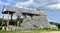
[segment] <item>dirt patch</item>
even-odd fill
[[[50,32],[41,32],[44,33],[60,33],[60,31],[52,31]]]

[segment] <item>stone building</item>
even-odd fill
[[[14,14],[17,15],[18,18],[22,16],[24,16],[23,24],[22,22],[20,27],[16,27],[15,29],[17,30],[17,29],[23,30],[23,29],[36,29],[36,28],[51,28],[50,24],[46,18],[46,15],[44,15],[44,12],[43,9],[40,9],[40,10],[30,10],[30,9],[25,9],[25,8],[18,8],[18,7],[4,6],[3,11],[2,11],[2,14],[8,14],[8,15],[11,14],[11,20],[12,20],[12,17]],[[19,26],[19,21],[17,22],[17,26]],[[8,17],[9,18],[9,16]],[[7,23],[9,25],[8,23]],[[9,22],[9,21],[8,22]]]

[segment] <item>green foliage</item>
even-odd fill
[[[57,25],[60,30],[60,24],[57,24]]]
[[[10,18],[9,21],[9,22],[11,25],[15,25],[16,27],[17,23],[17,20],[18,22],[17,17],[16,19],[12,19],[12,21],[12,23]],[[0,19],[0,27],[2,24],[2,20],[7,22],[8,20],[3,20],[1,17]],[[20,18],[19,20],[19,24],[21,24],[23,22],[23,18]]]
[[[21,18],[19,20],[21,25],[22,21],[23,23],[23,18]]]
[[[50,22],[51,25],[55,25],[59,28],[57,29],[60,29],[60,23]]]
[[[4,19],[0,18],[0,27],[2,24],[2,20]]]
[[[12,23],[11,20],[11,18],[9,21],[11,25],[15,25],[16,27],[17,23],[17,20],[18,22],[17,17],[16,19],[12,19]],[[23,18],[20,18],[19,20],[19,24],[21,24],[23,22]]]
[[[7,30],[9,31],[1,30],[0,33],[40,33],[51,32],[53,30],[21,30],[23,31],[19,30],[15,30],[13,31]]]
[[[49,23],[52,25],[57,25],[59,23],[51,22]]]
[[[16,25],[17,21],[16,19],[12,19],[12,22],[11,19],[9,19],[10,26],[11,25]]]

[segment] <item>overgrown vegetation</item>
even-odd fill
[[[17,19],[12,19],[12,21],[11,23],[11,19],[9,19],[10,24],[16,26],[17,24],[18,19],[16,18]],[[56,25],[60,30],[60,23],[50,22],[51,25]],[[21,24],[23,22],[23,18],[20,18],[19,20],[19,24]],[[0,18],[0,27],[2,24],[2,20],[4,19]],[[3,20],[7,22],[8,20]]]
[[[0,27],[2,24],[2,18],[0,18]]]
[[[55,25],[59,28],[57,29],[60,29],[60,23],[50,22],[51,25]]]
[[[12,23],[11,20],[11,18],[9,21],[11,25],[17,26],[15,25],[17,25],[17,21],[19,20],[16,19],[12,19]],[[20,18],[19,21],[19,25],[20,24],[23,22],[23,18]]]
[[[12,21],[12,23],[10,18],[9,21],[9,22],[10,24],[16,26],[17,24],[17,20],[18,22],[17,17],[16,19],[12,19]],[[0,27],[2,24],[2,20],[6,22],[8,21],[8,20],[3,20],[1,17],[0,20]],[[23,18],[20,18],[19,20],[19,24],[21,24],[23,22]]]
[[[41,28],[40,30],[23,30],[22,32],[21,30],[14,30],[14,31],[5,31],[5,30],[1,30],[0,33],[45,33],[45,32],[50,32],[54,30],[42,30]],[[55,30],[54,31],[55,31]]]

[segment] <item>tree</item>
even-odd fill
[[[60,29],[60,23],[50,22],[51,25],[55,25],[59,28],[57,29]]]
[[[2,20],[4,19],[0,18],[0,27],[2,24]]]
[[[10,18],[9,20],[9,22],[12,26],[13,25],[17,26],[18,19],[16,18],[17,19],[13,19],[12,18],[12,23]],[[23,18],[19,18],[19,25],[23,22]]]
[[[57,25],[59,23],[54,22],[50,22],[51,25]]]

